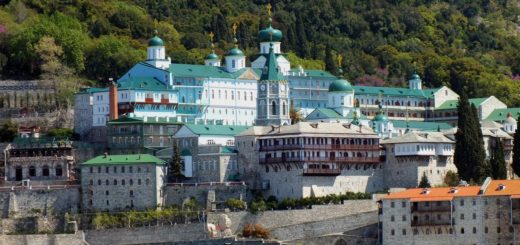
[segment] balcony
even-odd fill
[[[511,143],[505,143],[504,146],[504,150],[508,151],[512,151],[513,149],[513,144]]]
[[[417,226],[439,226],[450,225],[452,224],[450,220],[412,220],[411,225],[412,227]],[[453,223],[454,225],[454,222]]]
[[[380,157],[278,157],[274,158],[260,158],[260,164],[295,163],[344,163],[348,164],[369,163],[380,163]]]
[[[154,103],[153,98],[145,98],[145,103],[153,103],[153,101]]]
[[[303,174],[303,175],[308,176],[336,176],[341,174],[341,170],[339,169],[325,169],[311,168],[307,168],[309,169],[304,169]]]
[[[278,145],[264,146],[260,146],[260,151],[264,151],[287,150],[364,150],[362,151],[371,150],[379,150],[379,145],[362,145],[354,144],[334,145],[336,144],[330,145],[315,145],[317,144],[309,145],[301,145],[297,144],[291,145],[287,144],[285,145]]]

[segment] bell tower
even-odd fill
[[[257,117],[254,124],[258,126],[281,125],[290,125],[291,121],[289,113],[289,91],[288,82],[279,70],[272,44],[271,43],[269,50],[269,55],[264,68],[263,68],[260,80],[257,84],[258,88],[257,107]]]

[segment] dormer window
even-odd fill
[[[430,189],[429,188],[425,188],[421,191],[422,192],[420,193],[425,195],[430,193]]]
[[[499,192],[501,190],[503,190],[507,187],[503,184],[499,184],[498,187]]]

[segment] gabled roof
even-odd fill
[[[516,196],[520,195],[520,180],[491,180],[491,181],[485,190],[483,194],[486,196],[505,196],[516,195]],[[503,189],[499,189],[499,185],[503,185],[504,187]]]
[[[300,122],[292,125],[282,126],[254,126],[236,136],[250,136],[254,135],[264,137],[281,137],[287,135],[300,135],[327,136],[345,134],[353,135],[351,137],[374,138],[378,138],[372,129],[368,127],[364,127],[351,124],[334,122]]]
[[[480,186],[459,186],[454,188],[458,191],[452,192],[452,187],[430,188],[425,193],[423,188],[414,188],[399,192],[391,193],[381,199],[411,199],[414,201],[437,201],[450,200],[454,197],[477,196],[480,190]]]
[[[328,119],[337,118],[343,118],[343,116],[333,109],[329,108],[317,108],[313,110],[307,117],[312,116],[310,115],[316,116],[317,119],[321,119],[330,118]]]
[[[208,66],[204,65],[192,64],[179,64],[175,63],[170,65],[169,70],[173,76],[184,77],[194,77],[202,79],[211,78],[218,78],[233,79],[237,78],[245,72],[245,71],[250,70],[254,71],[257,75],[260,73],[250,68],[243,68],[234,72],[230,72],[226,71],[225,67]]]
[[[411,129],[417,129],[423,131],[437,131],[438,129],[443,130],[450,129],[454,127],[447,123],[429,122],[419,121],[415,121],[397,120],[391,120],[393,124],[394,128],[406,128],[407,126]]]
[[[303,71],[306,75],[308,77],[330,78],[331,79],[338,79],[337,77],[326,71],[322,70],[308,69],[304,69]],[[294,68],[290,70],[289,76],[294,76],[293,73],[297,74],[301,71],[300,70],[299,68]]]
[[[135,154],[131,155],[101,155],[91,159],[81,164],[83,166],[92,166],[113,165],[124,165],[147,164],[162,165],[166,164],[166,162],[154,156],[147,154]]]
[[[242,132],[249,128],[248,126],[242,126],[220,125],[214,125],[192,124],[186,124],[185,127],[186,127],[192,132],[197,135],[218,135],[233,136]]]
[[[496,121],[500,122],[506,119],[509,112],[510,113],[511,113],[513,118],[518,119],[520,116],[520,108],[506,108],[504,109],[496,109],[484,120]]]
[[[155,78],[153,77],[132,77],[130,78],[118,81],[118,90],[137,90],[158,91],[163,91],[168,90],[168,86],[163,83]]]
[[[373,95],[392,96],[401,97],[414,97],[429,98],[433,97],[434,93],[438,91],[441,88],[431,89],[421,89],[423,90],[405,88],[391,87],[385,87],[363,86],[353,86],[355,91],[356,95],[368,94]]]
[[[439,106],[440,107],[434,108],[437,110],[456,109],[458,105],[458,100],[448,100]],[[469,102],[473,105],[478,108],[480,105],[488,99],[491,97],[486,97],[484,98],[475,98],[469,99]]]
[[[388,144],[411,143],[455,143],[454,141],[449,139],[443,133],[435,132],[430,132],[426,133],[420,132],[414,132],[412,131],[400,136],[384,140],[381,141],[381,144]]]

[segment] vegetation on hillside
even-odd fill
[[[282,47],[294,65],[301,64],[309,68],[325,68],[335,74],[338,68],[334,58],[340,53],[344,58],[341,66],[349,80],[361,84],[383,84],[391,86],[402,86],[414,69],[421,75],[427,87],[450,86],[458,93],[465,89],[469,97],[496,96],[511,106],[520,106],[520,53],[516,51],[520,48],[519,23],[520,6],[516,1],[380,0],[284,0],[254,0],[250,1],[228,0],[88,1],[2,0],[0,4],[0,73],[3,77],[18,78],[38,78],[46,71],[46,59],[41,44],[48,44],[51,51],[51,37],[59,48],[53,53],[68,73],[85,80],[98,81],[100,86],[109,77],[118,77],[132,65],[145,57],[146,40],[157,30],[166,43],[168,54],[174,62],[201,64],[204,56],[210,52],[207,33],[215,32],[216,52],[221,55],[232,46],[231,24],[238,23],[237,37],[240,46],[251,59],[258,51],[257,31],[268,25],[268,15],[265,6],[269,1],[273,6],[273,25],[284,32]]]

